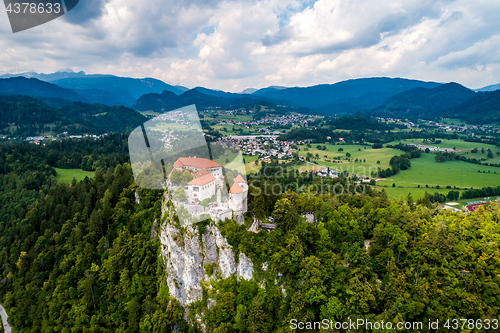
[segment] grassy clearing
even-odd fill
[[[140,114],[144,116],[157,116],[161,114],[162,114],[162,112],[150,111],[139,111]]]
[[[94,172],[84,171],[80,169],[65,169],[55,168],[56,172],[56,179],[60,182],[64,182],[69,183],[73,181],[73,179],[76,179],[76,181],[80,181],[84,179],[86,177],[93,178],[94,176]]]
[[[318,154],[320,158],[313,157],[312,159],[321,165],[338,171],[342,171],[346,170],[351,173],[355,173],[360,175],[369,176],[371,171],[376,171],[378,167],[383,168],[388,168],[390,159],[396,155],[400,155],[403,153],[398,150],[390,148],[374,149],[368,146],[358,145],[323,145],[327,148],[325,151],[317,149],[315,144],[307,151],[303,150],[307,146],[301,146],[301,150],[297,153],[302,156],[307,156],[307,152],[314,155]],[[351,162],[343,160],[339,163],[327,162],[326,159],[332,159],[339,156],[345,158],[348,151],[351,155]],[[338,152],[339,147],[343,149],[343,152]],[[357,158],[359,162],[353,162]],[[380,164],[376,163],[380,160]]]
[[[460,161],[448,161],[444,163],[436,163],[434,154],[424,154],[419,158],[411,160],[412,165],[410,169],[402,171],[388,180],[379,182],[378,185],[386,185],[391,186],[393,182],[398,186],[402,186],[415,187],[420,184],[422,188],[427,184],[430,186],[440,185],[442,187],[450,186],[479,188],[500,185],[500,168],[485,166],[481,166]],[[477,172],[481,169],[481,173]]]
[[[238,153],[234,153],[229,149],[228,148],[225,152],[229,155],[225,156],[223,156],[219,158],[214,160],[214,162],[219,163],[217,164],[223,165],[227,164],[233,161],[239,154],[239,151]],[[225,161],[228,160],[228,162]]]
[[[387,144],[394,145],[400,143],[413,143],[419,145],[423,145],[434,146],[442,148],[454,148],[458,150],[463,149],[469,149],[478,148],[480,149],[484,147],[486,149],[490,148],[492,149],[496,148],[496,146],[484,143],[467,142],[462,140],[456,139],[446,140],[448,139],[439,139],[442,141],[440,144],[436,144],[427,142],[424,142],[424,139],[406,139],[408,140],[394,141]]]
[[[499,152],[500,154],[500,149],[498,148],[490,148],[492,152],[494,157],[491,159],[487,159],[487,152],[485,147],[485,153],[483,154],[479,148],[479,152],[474,154],[470,151],[463,151],[458,153],[459,155],[463,155],[467,158],[475,158],[479,160],[486,159],[483,162],[498,164],[500,163],[500,156],[496,154]]]
[[[261,166],[259,161],[259,165],[255,165],[255,160],[258,160],[260,156],[250,156],[244,155],[242,156],[245,162],[244,164],[240,163],[241,162],[235,160],[238,155],[227,150],[229,156],[222,157],[213,161],[225,166],[228,169],[235,170],[241,173],[246,174],[253,172],[257,172]],[[225,159],[229,159],[230,163],[226,164]]]
[[[213,126],[213,129],[218,131],[225,135],[232,135],[236,134],[236,135],[240,134],[240,130],[247,132],[253,133],[255,132],[252,128],[248,129],[242,126],[236,125],[215,125],[217,126]],[[226,131],[223,130],[223,128],[226,128]]]
[[[405,199],[410,192],[414,200],[417,200],[425,195],[425,192],[428,192],[429,194],[433,194],[436,192],[438,192],[446,195],[451,189],[445,189],[421,188],[397,187],[388,187],[374,186],[372,187],[380,191],[384,188],[387,193],[389,197],[400,198],[402,195]]]
[[[242,115],[220,115],[218,116],[217,116],[216,120],[224,121],[243,122],[250,121],[254,118],[252,116]]]

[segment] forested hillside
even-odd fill
[[[479,92],[476,96],[457,106],[450,110],[446,115],[450,117],[455,117],[471,124],[488,124],[500,122],[500,90],[489,92]]]
[[[88,104],[80,102],[75,102],[60,108],[50,106],[32,97],[19,95],[0,95],[0,133],[16,137],[30,136],[48,134],[59,134],[65,132],[69,134],[101,134],[107,132],[124,132],[135,128],[148,119],[131,109],[121,106],[112,107],[99,104]]]
[[[138,126],[147,121],[147,118],[131,109],[123,106],[108,106],[100,104],[89,104],[76,102],[62,108],[58,111],[74,121],[86,121],[92,123],[97,127],[106,132],[124,132],[133,130]]]
[[[215,91],[203,88],[197,88],[186,91],[180,95],[177,95],[169,91],[164,91],[160,94],[153,93],[143,95],[136,101],[132,107],[134,110],[141,111],[154,111],[161,112],[175,110],[175,109],[190,105],[195,104],[198,109],[212,108],[239,107],[254,102],[266,99],[245,94],[234,94]]]
[[[59,133],[66,132],[70,134],[93,133],[97,132],[99,128],[88,122],[75,122],[59,113],[57,109],[31,97],[18,95],[0,95],[0,133],[15,137],[19,136],[38,135],[45,133],[55,132]]]
[[[395,323],[402,321],[427,323],[430,319],[444,322],[446,318],[497,319],[500,312],[500,258],[499,251],[500,231],[497,219],[500,209],[496,203],[466,215],[440,211],[426,196],[415,204],[411,197],[390,201],[384,192],[374,192],[367,186],[364,193],[354,191],[352,180],[344,177],[325,181],[311,173],[279,175],[280,164],[267,165],[268,169],[250,177],[250,211],[260,218],[273,215],[278,227],[275,231],[254,233],[230,220],[216,224],[237,254],[242,251],[252,260],[255,270],[252,280],[237,280],[233,277],[214,281],[211,289],[206,288],[203,299],[191,304],[187,321],[183,320],[183,310],[169,294],[159,253],[160,245],[157,236],[161,223],[178,223],[174,221],[160,221],[160,208],[163,198],[162,191],[137,190],[127,158],[126,135],[114,134],[98,140],[67,140],[44,146],[9,143],[0,143],[0,301],[8,310],[10,323],[20,332],[201,332],[202,323],[207,332],[289,332],[291,320],[305,321],[362,319]],[[71,184],[59,183],[54,179],[54,166],[66,163],[71,168],[91,157],[95,160],[95,177]],[[350,193],[334,196],[331,192],[319,191],[321,184],[330,186],[341,185]],[[291,184],[287,193],[275,194],[265,189]],[[314,212],[314,223],[305,222],[301,214]],[[203,233],[207,223],[194,225]],[[460,332],[443,328],[440,332]]]
[[[381,105],[374,109],[371,113],[376,116],[399,118],[412,118],[416,119],[421,118],[430,119],[441,116],[451,108],[457,106],[475,96],[475,92],[459,84],[453,82],[430,89],[420,87],[408,90],[389,98]]]
[[[140,202],[136,202],[136,193],[129,164],[118,164],[121,158],[110,159],[105,149],[90,149],[98,160],[109,161],[109,165],[98,168],[94,178],[71,184],[57,183],[54,178],[55,171],[50,164],[50,155],[59,154],[56,158],[67,159],[77,152],[78,145],[74,146],[75,151],[70,151],[64,147],[50,147],[46,148],[25,144],[1,144],[0,149],[0,258],[1,271],[0,296],[2,304],[8,309],[10,323],[19,332],[68,332],[93,330],[103,332],[139,332],[139,323],[147,313],[167,331],[171,320],[180,321],[181,313],[174,303],[167,310],[168,298],[161,297],[160,282],[162,274],[158,263],[158,241],[151,238],[151,229],[158,212],[157,202],[161,193],[150,191],[137,191]],[[126,141],[120,141],[120,137],[112,136],[99,144],[126,148]]]
[[[256,91],[252,94],[278,100],[287,100],[312,109],[324,115],[348,114],[352,114],[359,111],[372,109],[380,105],[388,98],[404,91],[418,87],[429,88],[434,88],[441,84],[434,82],[428,82],[398,78],[375,77],[371,78],[365,78],[342,81],[334,84],[324,84],[307,87],[297,87],[281,89],[271,89],[267,88]]]

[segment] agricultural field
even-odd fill
[[[241,126],[237,125],[215,125],[217,126],[212,126],[213,129],[216,130],[225,135],[231,135],[238,134],[240,129],[246,130],[250,130],[249,129],[245,129]],[[225,128],[227,130],[222,130]]]
[[[250,115],[218,115],[215,119],[215,120],[224,121],[243,122],[248,121],[252,121],[253,119],[254,118]]]
[[[442,163],[435,162],[435,155],[423,153],[421,158],[411,159],[411,169],[403,171],[387,180],[378,182],[379,185],[383,185],[392,186],[392,182],[399,186],[404,186],[415,187],[419,185],[425,187],[424,185],[445,187],[448,186],[481,188],[491,186],[496,186],[500,185],[500,168],[473,164],[461,161],[449,161]]]
[[[149,117],[154,117],[159,115],[163,113],[162,112],[150,111],[137,111],[144,116]]]
[[[311,153],[314,157],[310,159],[320,165],[342,172],[342,171],[346,170],[350,173],[355,173],[364,176],[370,176],[370,171],[376,171],[378,167],[383,168],[389,168],[389,161],[393,156],[402,154],[402,152],[398,150],[390,148],[373,149],[369,146],[359,145],[339,145],[323,144],[328,149],[324,150],[320,150],[316,148],[317,144],[312,144],[308,151],[305,151],[306,146],[300,146],[300,150],[298,152],[300,156],[307,156],[307,153]],[[335,161],[340,163],[329,162],[325,160],[330,160],[335,157],[346,157],[346,153],[351,153],[350,157],[351,161],[341,160],[343,161]],[[339,147],[343,149],[343,152],[338,152]],[[317,154],[321,157],[319,159],[314,156]],[[359,162],[354,162],[357,158]],[[376,163],[380,160],[380,164]]]
[[[483,154],[481,148],[477,153],[473,153],[470,151],[466,151],[458,152],[459,155],[462,155],[467,158],[475,158],[479,160],[485,160],[481,162],[483,162],[495,164],[500,164],[500,149],[495,147],[496,148],[490,148],[493,154],[493,158],[487,158],[487,148],[485,148],[485,152]]]
[[[408,170],[402,170],[399,174],[377,183],[376,189],[385,189],[389,196],[393,197],[406,196],[411,192],[415,200],[423,196],[426,192],[433,193],[437,192],[446,194],[451,190],[445,186],[455,187],[459,190],[472,187],[477,188],[500,185],[500,168],[473,164],[461,161],[450,161],[439,163],[435,161],[435,153],[428,154],[424,153],[421,158],[411,159],[412,167]],[[311,148],[304,150],[305,146],[300,146],[299,155],[305,156],[309,153],[313,154],[311,161],[323,166],[340,171],[346,170],[350,173],[354,173],[363,176],[370,176],[371,171],[379,167],[384,169],[389,167],[389,161],[392,156],[401,155],[401,151],[390,148],[374,149],[360,145],[338,145],[324,144],[327,150],[320,150],[316,148],[317,144],[311,144]],[[442,140],[442,143],[434,145],[445,148],[468,149],[458,153],[464,154],[468,157],[484,158],[486,156],[481,153],[481,148],[491,149],[494,155],[494,159],[489,159],[487,163],[500,163],[500,156],[495,155],[500,149],[492,145],[467,142],[460,140]],[[325,161],[341,155],[344,159],[348,151],[351,155],[351,162],[343,160],[339,163]],[[412,142],[418,144],[424,144],[422,139],[418,140],[407,140],[406,144]],[[479,148],[479,152],[475,154],[469,153],[472,148]],[[362,162],[353,162],[357,158]],[[338,153],[339,148],[344,150]],[[321,158],[316,158],[317,153]],[[391,187],[394,182],[395,187]],[[435,187],[439,185],[439,190]]]
[[[234,153],[227,149],[228,156],[224,156],[218,159],[213,160],[228,169],[235,170],[241,173],[246,174],[253,172],[257,172],[260,168],[260,162],[259,165],[255,165],[255,160],[258,160],[260,156],[252,156],[244,155],[242,156],[245,162],[243,166],[239,161],[235,161],[238,155],[238,154]],[[226,163],[226,159],[228,159],[230,163]]]
[[[457,150],[478,148],[479,149],[483,148],[488,149],[488,148],[493,149],[497,148],[496,146],[484,143],[468,142],[458,139],[452,139],[448,140],[444,139],[439,139],[443,142],[437,144],[429,142],[425,142],[424,139],[407,139],[409,140],[394,141],[387,144],[392,145],[396,145],[400,143],[406,144],[413,143],[417,145],[421,145],[434,146],[442,148],[454,148]]]
[[[56,172],[56,177],[54,178],[60,182],[71,183],[75,178],[77,182],[82,180],[86,177],[93,178],[94,176],[94,172],[84,171],[80,169],[65,169],[55,168]]]
[[[405,199],[410,192],[414,200],[417,200],[425,195],[426,192],[433,194],[437,192],[446,195],[451,189],[447,189],[439,188],[441,189],[430,188],[420,187],[422,188],[412,187],[399,187],[401,186],[394,187],[372,186],[377,190],[381,191],[383,189],[385,190],[389,197],[400,198],[402,195]]]
[[[262,134],[256,131],[257,127],[253,127],[247,128],[243,126],[237,125],[216,125],[211,127],[214,128],[212,129],[219,131],[221,134],[226,135],[238,135],[242,132],[239,131],[242,131],[246,133],[250,133],[250,135],[255,135]],[[223,129],[225,128],[226,130]]]

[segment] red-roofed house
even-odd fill
[[[181,171],[188,170],[196,177],[185,187],[187,197],[191,203],[201,201],[211,197],[216,194],[218,182],[222,182],[223,178],[223,167],[217,163],[205,158],[187,157],[180,157],[173,165],[174,168]]]
[[[213,198],[208,208],[203,208],[201,212],[208,212],[214,220],[227,218],[225,217],[233,218],[241,225],[244,221],[243,214],[247,212],[247,200],[248,186],[245,179],[240,174],[235,178],[234,182],[229,191],[229,197],[227,197],[226,186],[223,171],[223,167],[217,163],[205,158],[187,157],[181,157],[173,164],[173,168],[182,171],[188,171],[195,177],[183,188],[188,199],[188,211],[200,212],[199,208],[196,204],[206,199]],[[170,188],[171,192],[177,190]]]
[[[189,170],[193,172],[197,172],[201,170],[205,170],[210,172],[216,177],[222,177],[223,175],[222,166],[217,163],[205,158],[187,157],[180,157],[173,165],[174,168],[180,170]]]

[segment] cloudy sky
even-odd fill
[[[154,77],[169,83],[190,87],[200,86],[237,92],[249,87],[259,88],[272,85],[299,86],[336,82],[352,78],[380,76],[401,77],[440,82],[458,82],[470,88],[477,88],[500,82],[500,0],[377,0],[328,0],[308,1],[282,0],[242,1],[194,0],[185,1],[173,0],[81,0],[77,7],[64,16],[46,24],[26,31],[13,34],[4,8],[0,8],[0,73],[32,71],[47,73],[64,68],[91,73],[104,73],[134,77]]]

